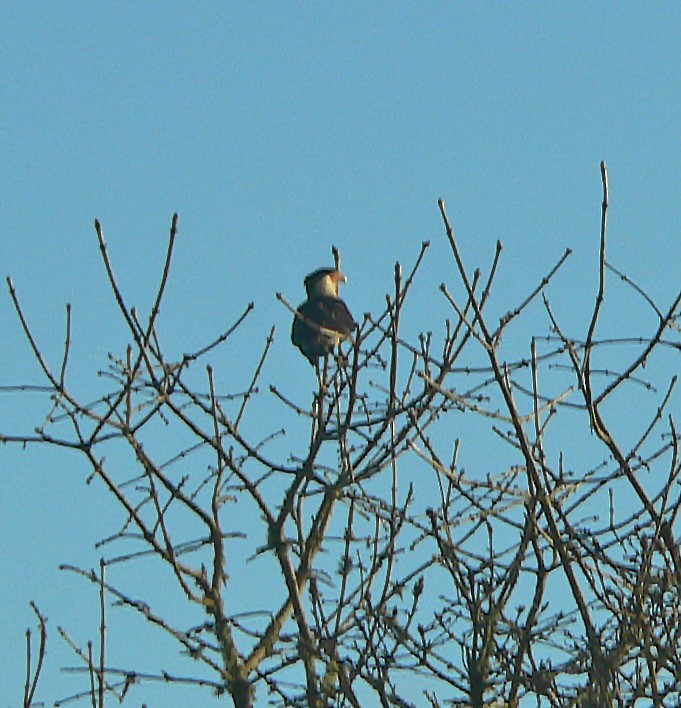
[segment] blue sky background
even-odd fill
[[[349,280],[344,294],[353,312],[379,311],[392,284],[393,262],[412,263],[424,239],[432,242],[413,300],[408,332],[438,327],[447,310],[436,292],[454,273],[436,202],[443,197],[470,267],[489,264],[497,238],[505,244],[496,302],[500,314],[524,296],[569,245],[574,251],[554,301],[565,323],[582,332],[595,290],[601,193],[599,160],[606,160],[611,175],[610,258],[665,304],[679,287],[681,210],[681,6],[674,3],[324,3],[0,3],[0,227],[2,275],[11,275],[46,356],[56,367],[63,343],[64,303],[73,302],[72,388],[93,392],[108,350],[122,354],[127,339],[106,286],[92,220],[102,221],[117,275],[129,302],[148,309],[157,285],[172,212],[180,213],[180,235],[160,332],[177,358],[222,332],[252,299],[256,311],[233,345],[238,358],[220,362],[225,391],[242,386],[272,324],[278,333],[264,379],[291,393],[314,384],[308,364],[288,343],[290,315],[273,296],[279,290],[294,304],[303,299],[302,277],[330,261],[330,244],[339,245]],[[74,681],[57,670],[73,661],[54,631],[57,624],[73,628],[80,642],[97,634],[96,595],[86,584],[57,571],[62,561],[92,567],[100,556],[93,542],[113,529],[111,501],[96,485],[85,486],[86,467],[75,456],[0,448],[0,627],[0,708],[18,705],[22,696],[25,628],[33,623],[28,601],[34,599],[51,620],[48,662],[40,696],[47,702],[74,692]],[[7,295],[0,298],[3,356],[0,385],[41,382]],[[0,433],[31,429],[46,411],[44,402],[1,393]],[[188,694],[152,686],[137,693],[132,705],[182,706]],[[610,326],[620,335],[644,329],[613,308]]]

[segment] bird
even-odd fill
[[[341,342],[350,338],[356,327],[355,321],[346,304],[339,296],[339,285],[346,282],[347,278],[340,270],[340,259],[335,246],[332,250],[336,266],[332,268],[320,268],[307,275],[304,280],[304,285],[307,295],[307,300],[299,305],[294,316],[291,333],[291,341],[309,361],[312,366],[317,367],[320,358],[332,353]]]

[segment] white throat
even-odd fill
[[[319,278],[313,285],[312,289],[314,297],[329,297],[338,298],[337,284],[332,279],[329,275]]]

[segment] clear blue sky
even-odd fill
[[[121,284],[131,302],[148,308],[157,282],[172,212],[180,213],[180,236],[162,333],[179,355],[222,331],[251,299],[257,304],[253,319],[235,345],[245,361],[259,349],[272,323],[278,330],[266,382],[311,387],[309,366],[288,343],[289,315],[273,296],[280,290],[295,304],[302,299],[302,277],[328,261],[331,243],[339,245],[350,280],[344,293],[354,313],[379,309],[391,284],[393,262],[411,263],[423,239],[433,242],[415,298],[425,306],[410,326],[426,328],[438,285],[454,272],[435,201],[443,197],[470,265],[488,264],[497,238],[506,245],[499,286],[513,298],[525,293],[569,245],[576,252],[563,278],[562,314],[569,319],[594,293],[601,193],[599,160],[607,160],[611,183],[610,252],[612,260],[665,302],[678,287],[681,253],[681,6],[675,3],[294,3],[0,3],[0,227],[2,275],[11,275],[48,359],[57,363],[63,343],[63,304],[74,303],[74,388],[89,391],[109,349],[121,354],[126,340],[105,284],[92,224],[95,217],[102,222]],[[54,700],[75,691],[73,681],[57,672],[72,660],[55,633],[56,623],[72,628],[80,641],[96,634],[96,599],[90,587],[56,570],[60,562],[94,565],[99,556],[92,542],[111,530],[109,498],[84,482],[85,468],[73,457],[0,448],[0,708],[19,705],[23,683],[24,629],[33,623],[27,601],[33,598],[50,618],[50,648],[41,698]],[[3,351],[0,385],[40,382],[6,294],[0,298]],[[0,432],[11,433],[38,424],[45,406],[0,394]],[[153,686],[136,694],[133,705],[181,706],[188,698]],[[245,379],[234,365],[233,384]]]

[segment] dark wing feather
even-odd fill
[[[319,297],[305,302],[300,305],[292,326],[291,341],[295,344],[313,365],[319,357],[332,352],[337,342],[347,337],[354,331],[356,324],[346,304],[340,299],[329,297]],[[334,337],[313,326],[316,324],[325,329],[338,333],[339,337]]]
[[[354,331],[356,324],[347,306],[344,301],[338,298],[326,297],[320,297],[312,301],[315,305],[316,312],[320,315],[319,319],[313,318],[313,321],[317,322],[326,328],[338,332],[344,336],[348,336]]]

